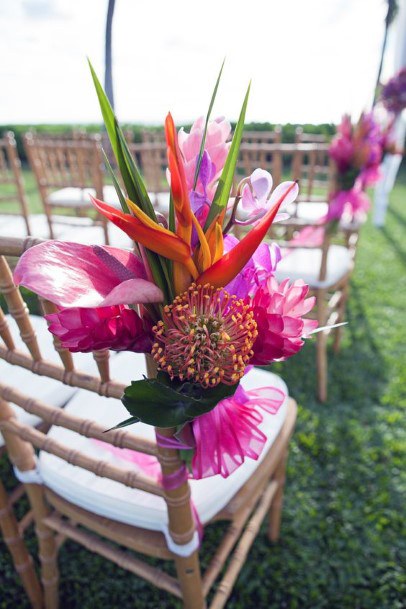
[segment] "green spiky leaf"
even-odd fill
[[[227,206],[233,182],[240,146],[244,127],[246,111],[250,89],[250,83],[249,85],[244,100],[229,152],[220,178],[212,204],[206,221],[204,231],[208,228],[216,216]]]
[[[194,184],[193,189],[196,189],[202,159],[204,151],[208,125],[210,119],[211,113],[215,100],[220,82],[225,61],[224,59],[215,85],[211,99],[206,117],[202,140],[196,165],[194,180]]]

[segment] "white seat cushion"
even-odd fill
[[[58,239],[64,241],[70,241],[87,245],[105,245],[105,237],[103,229],[101,226],[86,226],[78,228],[77,226],[67,226],[59,232]],[[126,249],[132,249],[133,245],[133,241],[121,230],[111,223],[108,222],[109,245]]]
[[[0,358],[0,376],[6,384],[12,386],[33,398],[43,401],[48,405],[60,408],[76,393],[77,388],[65,385],[56,380],[35,374],[28,370],[8,363]],[[61,365],[61,361],[53,346],[53,338],[47,328],[46,320],[42,317],[31,315],[30,319],[37,336],[38,343],[44,359]],[[90,374],[97,375],[97,366],[91,354],[75,354],[75,364],[79,369],[83,369]],[[42,419],[34,415],[28,413],[17,405],[11,404],[16,412],[19,420],[23,423],[32,426],[38,425]],[[28,352],[27,348],[20,336],[16,323],[12,317],[8,315],[6,317],[17,349]],[[4,445],[4,440],[0,433],[0,447]]]
[[[320,281],[319,277],[321,264],[322,252],[321,248],[306,248],[286,249],[282,251],[282,259],[279,263],[275,272],[275,276],[279,282],[288,278],[292,281],[300,279],[312,287],[319,288],[329,287],[335,284],[350,271],[352,265],[350,252],[345,246],[331,245],[328,250],[327,265],[327,272],[325,280]]]
[[[169,213],[170,193],[168,192],[162,192],[154,193],[148,192],[149,196],[152,203],[156,211],[160,212],[160,213],[166,217],[168,217]]]
[[[28,234],[23,216],[8,216],[2,215],[0,218],[0,236],[7,236],[23,238]],[[30,234],[36,237],[49,238],[49,226],[45,214],[33,214],[29,216]],[[73,221],[78,225],[83,226],[89,226],[92,222],[90,218],[76,218],[72,217],[68,219],[64,216],[53,215],[55,239],[59,237],[64,228],[63,224],[68,220]]]
[[[99,477],[88,471],[71,465],[55,456],[41,452],[40,457],[40,468],[45,484],[59,495],[74,504],[97,514],[121,522],[153,530],[163,530],[167,522],[167,514],[166,505],[163,499],[148,493],[127,487],[114,481]],[[258,461],[246,459],[245,463],[225,480],[219,475],[201,480],[191,480],[192,497],[202,522],[206,523],[221,509],[222,509],[254,472],[279,432],[286,416],[287,397],[276,415],[264,414],[264,420],[260,427],[267,436],[268,440]],[[67,403],[66,410],[70,414],[92,419],[102,424],[107,429],[130,416],[120,401],[101,397],[86,391],[80,391]],[[125,469],[138,468],[135,464],[120,458],[93,441],[63,428],[53,427],[49,432],[49,436],[72,448]],[[113,378],[127,383],[132,379],[140,378],[146,371],[144,362],[138,360],[135,354],[124,353],[118,355],[112,363]],[[246,389],[265,386],[275,386],[287,393],[286,384],[274,374],[253,368],[244,378],[243,385]],[[133,433],[145,438],[154,439],[154,427],[139,423],[130,428]]]
[[[93,207],[89,195],[96,196],[96,191],[92,188],[66,187],[48,194],[48,203],[55,206],[72,207],[81,207],[86,206]],[[103,188],[103,198],[105,202],[117,208],[121,208],[114,186],[110,185],[105,185]]]
[[[311,221],[315,221],[321,219],[327,214],[328,210],[328,204],[325,202],[308,202],[304,201],[296,204],[297,208],[296,214],[298,218]]]

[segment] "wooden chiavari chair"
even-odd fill
[[[274,130],[262,131],[244,130],[242,138],[242,144],[278,144],[282,142],[282,130],[281,126],[276,126]]]
[[[182,600],[186,609],[204,609],[206,598],[229,558],[228,564],[210,603],[210,609],[221,609],[225,604],[265,516],[269,513],[269,538],[275,542],[279,535],[288,446],[296,415],[296,404],[287,397],[276,415],[264,415],[263,430],[269,439],[259,460],[246,462],[227,479],[215,478],[187,481],[174,489],[132,464],[125,464],[95,442],[135,451],[158,459],[163,482],[181,468],[180,453],[172,448],[164,448],[156,442],[153,428],[139,423],[130,431],[124,428],[104,432],[127,415],[119,399],[126,384],[144,373],[154,374],[154,366],[137,354],[123,353],[112,359],[112,371],[116,381],[110,379],[106,360],[99,376],[84,374],[72,368],[71,354],[63,350],[63,366],[31,357],[4,345],[0,345],[0,357],[13,364],[80,389],[63,410],[57,410],[29,395],[6,383],[6,379],[0,381],[0,428],[5,438],[10,458],[24,484],[31,503],[37,530],[46,609],[55,609],[58,605],[58,579],[57,554],[60,540],[71,539]],[[203,526],[220,519],[230,523],[205,573],[201,575],[196,528],[192,512],[191,495]],[[18,324],[28,324],[28,319],[16,301],[20,302],[17,288],[9,284],[10,277],[4,255],[19,255],[32,243],[14,239],[0,241],[6,286],[5,295]],[[112,548],[110,540],[127,549],[175,562],[177,579],[120,549]],[[16,420],[10,403],[16,404],[53,426],[47,435]],[[286,389],[282,380],[268,372],[253,369],[248,386],[271,385]],[[172,437],[174,429],[155,429],[162,435]],[[35,460],[33,447],[40,449],[39,464]],[[48,303],[44,303],[45,311],[53,307]]]
[[[20,213],[23,220],[27,235],[31,234],[30,228],[28,204],[21,171],[21,164],[18,156],[15,138],[13,132],[6,132],[0,140],[0,184],[4,186],[5,192],[0,197],[0,209],[1,215],[9,213],[2,210],[1,202],[17,202],[20,208]],[[1,231],[1,224],[7,220],[4,218],[0,220],[0,233]],[[16,216],[16,211],[11,213]]]
[[[332,243],[327,222],[309,222],[300,218],[291,219],[277,224],[272,228],[272,240],[278,242],[282,249],[282,258],[276,269],[275,276],[279,282],[288,279],[292,281],[301,279],[310,286],[310,295],[316,296],[316,305],[311,315],[318,320],[318,326],[323,327],[344,322],[350,279],[354,266],[358,234],[354,233],[346,238],[343,245]],[[339,352],[342,333],[342,326],[331,330],[326,330],[316,333],[316,340],[317,395],[321,402],[327,401],[328,377],[328,364],[327,341],[330,333],[334,332],[334,351]],[[304,235],[303,231],[307,231],[306,238],[300,239],[299,234]]]
[[[120,206],[113,186],[104,186],[103,161],[100,137],[94,136],[90,137],[86,136],[69,139],[42,137],[28,132],[24,139],[27,156],[35,176],[49,227],[49,234],[50,238],[55,238],[54,224],[58,221],[58,217],[52,213],[56,209],[73,211],[76,215],[81,216],[91,213],[94,218],[94,209],[90,200],[89,193],[113,205]],[[104,217],[97,214],[95,223],[102,226],[105,242],[109,242],[108,226],[107,221]],[[68,218],[59,216],[59,222],[68,223],[72,221]]]
[[[297,127],[295,131],[295,143],[328,144],[330,139],[324,134],[319,134],[304,132],[303,127]]]
[[[316,143],[300,143],[292,146],[292,164],[291,175],[292,179],[298,180],[300,184],[300,194],[298,202],[307,203],[322,203],[326,204],[332,191],[334,180],[334,167],[328,152],[329,147],[328,144]],[[305,215],[305,205],[296,211],[299,216],[311,219],[315,217]]]
[[[28,314],[28,309],[13,284],[11,271],[4,257],[0,257],[0,294],[5,295],[10,313],[6,315],[0,305],[0,348],[4,349],[3,355],[0,359],[0,378],[17,387],[28,387],[30,399],[46,400],[50,408],[60,409],[72,396],[77,388],[67,385],[62,385],[56,380],[36,375],[28,369],[11,365],[5,354],[7,350],[11,357],[19,353],[30,360],[32,370],[48,361],[57,366],[64,360],[69,371],[71,356],[57,345],[54,345],[45,320],[42,316]],[[32,510],[28,511],[18,523],[15,517],[13,507],[21,498],[24,493],[24,487],[18,484],[8,497],[0,479],[0,530],[12,556],[14,564],[32,604],[35,609],[43,607],[42,594],[31,559],[24,544],[23,537],[25,531],[33,520]],[[45,430],[49,427],[39,416],[25,411],[16,405],[12,405],[13,413],[22,424]],[[78,354],[80,362],[85,369],[93,373],[97,369],[96,365],[91,366],[91,358],[86,354]],[[107,352],[97,352],[93,355],[104,369]],[[5,452],[5,439],[0,432],[0,458]],[[40,240],[30,238],[23,241],[28,245],[36,245]],[[2,243],[8,243],[7,238],[2,238]],[[51,310],[48,304],[47,311]]]
[[[144,129],[141,134],[143,143],[154,144],[163,144],[166,146],[165,134],[163,129],[154,130],[150,129]]]
[[[167,146],[164,140],[157,139],[155,142],[151,134],[151,141],[139,143],[130,144],[129,148],[142,172],[152,202],[158,211],[167,216],[169,211],[169,194],[170,190],[166,174],[168,164],[167,157]]]

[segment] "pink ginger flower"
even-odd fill
[[[354,153],[354,145],[352,137],[352,125],[350,115],[344,115],[340,124],[337,129],[337,133],[334,138],[333,138],[329,148],[329,153],[336,163],[339,172],[343,173],[351,167]]]
[[[198,180],[195,191],[201,195],[207,195],[208,200],[211,202],[213,198],[215,190],[216,182],[220,176],[222,170],[230,147],[230,142],[227,142],[231,132],[231,124],[223,117],[218,118],[209,122],[206,135],[205,148],[206,153],[205,168],[205,177],[202,176],[204,184],[201,179]],[[204,130],[205,121],[205,117],[200,117],[194,123],[189,134],[182,129],[180,129],[178,136],[179,147],[183,155],[184,160],[186,180],[189,191],[194,190],[194,182],[197,159],[199,154]]]
[[[141,320],[135,312],[121,305],[154,303],[163,301],[162,292],[156,285],[147,280],[143,262],[131,252],[112,247],[90,246],[67,242],[48,241],[28,249],[19,260],[14,273],[14,278],[17,285],[23,285],[62,308],[58,313],[49,316],[51,320],[51,331],[62,340],[63,345],[73,351],[107,348],[115,349],[148,350],[150,345],[150,330],[141,328]]]
[[[68,308],[45,316],[49,323],[49,331],[60,340],[62,346],[72,352],[89,352],[94,350],[109,349],[120,351],[124,350],[145,353],[151,350],[152,342],[151,337],[144,326],[143,321],[135,311],[124,305],[117,305],[109,307],[83,308]]]
[[[267,282],[261,285],[256,292],[251,302],[258,330],[258,336],[253,347],[254,355],[250,363],[258,365],[266,365],[274,361],[286,359],[299,352],[305,342],[301,340],[317,327],[317,321],[302,318],[313,308],[315,301],[315,297],[306,298],[309,291],[309,286],[299,279],[290,285],[288,279],[283,281],[279,285],[275,277],[270,277]]]

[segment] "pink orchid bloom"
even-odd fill
[[[265,170],[258,168],[251,174],[248,182],[243,187],[242,191],[241,204],[242,208],[250,218],[258,219],[264,215],[269,205],[268,199],[272,189],[273,181],[271,174]]]
[[[104,349],[111,349],[117,351],[125,350],[144,353],[151,351],[152,343],[150,335],[145,329],[143,321],[139,316],[136,311],[124,305],[118,305],[110,307],[80,308],[75,307],[63,309],[56,313],[50,314],[45,316],[49,324],[49,331],[60,340],[62,347],[72,352],[87,352]]]
[[[48,241],[30,248],[22,255],[15,269],[14,278],[17,285],[22,285],[61,307],[104,307],[123,304],[153,303],[163,301],[163,295],[160,289],[154,284],[146,279],[145,267],[141,260],[131,252],[112,247],[102,246],[88,246],[70,242]]]
[[[222,171],[230,146],[230,142],[227,142],[231,132],[231,125],[224,117],[221,117],[209,122],[206,135],[205,148],[207,155],[207,166],[211,164],[210,175],[210,181],[206,188],[199,179],[196,186],[196,192],[200,194],[206,194],[205,188],[210,202],[212,201],[214,195],[216,183]],[[205,117],[200,117],[194,123],[189,133],[187,133],[181,128],[178,134],[178,141],[184,160],[186,179],[187,185],[190,191],[194,189],[194,182],[197,159],[199,154],[204,130],[205,121]]]
[[[252,300],[252,306],[258,328],[258,336],[253,347],[254,355],[250,363],[258,365],[266,365],[274,361],[287,359],[299,351],[304,344],[302,338],[306,336],[318,326],[317,321],[303,318],[312,308],[315,302],[315,297],[306,298],[310,288],[299,279],[290,285],[289,280],[285,280],[279,284],[274,277],[270,277],[267,282],[259,287]]]

